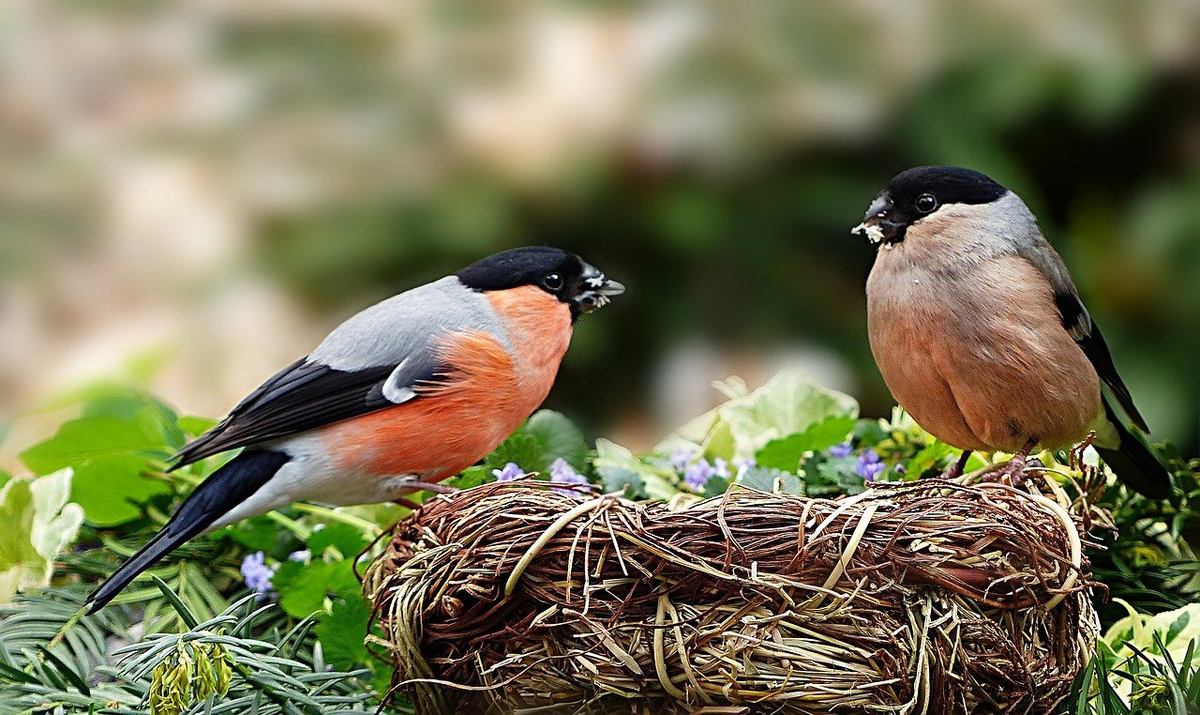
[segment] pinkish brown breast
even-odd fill
[[[934,267],[901,245],[881,251],[868,282],[868,325],[872,349],[881,372],[896,400],[927,430],[940,439],[962,449],[1015,452],[1031,437],[1047,447],[1062,447],[1085,437],[1101,411],[1099,380],[1096,371],[1062,326],[1048,283],[1035,267],[1018,256],[994,257],[952,272]]]
[[[446,383],[418,389],[418,399],[327,427],[322,433],[323,441],[340,469],[382,476],[413,474],[428,482],[446,478],[479,461],[511,434],[547,398],[570,340],[572,326],[569,307],[538,289],[517,289],[488,294],[512,344],[512,353],[494,336],[478,331],[454,334],[440,346],[443,362],[454,367],[453,377]]]

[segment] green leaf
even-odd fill
[[[348,524],[334,523],[313,532],[307,541],[307,545],[314,559],[319,558],[328,547],[335,547],[344,558],[352,559],[367,546],[368,541],[361,530]]]
[[[578,470],[586,469],[588,446],[581,431],[575,426],[573,422],[561,413],[550,410],[541,410],[533,415],[526,424],[524,430],[538,443],[542,450],[541,462],[537,466],[538,470],[547,471],[551,463],[560,458],[564,459],[573,467]]]
[[[274,552],[278,542],[279,528],[275,521],[265,516],[254,517],[254,518],[242,521],[223,530],[220,534],[229,538],[235,543],[240,545],[250,552],[262,551],[269,554]]]
[[[857,402],[851,397],[819,386],[804,371],[788,370],[779,373],[765,385],[746,396],[732,400],[719,409],[721,420],[729,426],[735,443],[735,457],[751,457],[772,440],[803,432],[814,424],[831,417],[856,418],[859,410]]]
[[[543,410],[536,413],[493,452],[484,462],[488,475],[492,469],[499,469],[511,461],[527,472],[548,476],[549,467],[556,459],[563,458],[579,471],[586,469],[588,447],[582,434],[568,418],[558,412]]]
[[[137,517],[140,511],[130,500],[145,501],[157,494],[169,493],[172,489],[169,481],[144,477],[151,469],[151,459],[164,459],[171,451],[166,420],[170,416],[153,406],[131,406],[130,400],[111,397],[88,404],[91,414],[63,423],[53,437],[22,452],[20,458],[35,473],[44,474],[67,467],[75,468],[72,497],[83,508],[89,522],[102,526],[112,526]]]
[[[856,425],[856,417],[830,417],[812,424],[802,432],[769,442],[757,453],[756,462],[763,467],[795,471],[805,453],[822,451],[845,441]]]
[[[328,613],[321,616],[314,631],[321,644],[326,661],[336,669],[345,670],[367,663],[369,656],[365,643],[371,608],[359,593],[333,603]]]
[[[330,562],[315,559],[308,564],[292,561],[283,562],[272,578],[272,584],[279,594],[281,607],[290,615],[297,618],[305,618],[313,613],[325,610],[325,598],[331,595],[349,598],[360,593],[361,586],[355,577],[351,560],[341,560]]]
[[[187,415],[189,416],[180,416],[177,420],[178,427],[187,435],[191,437],[197,437],[217,424],[217,420],[204,417]]]
[[[53,437],[26,450],[19,455],[23,462],[37,474],[45,474],[69,466],[73,467],[98,458],[127,454],[133,452],[164,454],[167,450],[163,430],[157,415],[151,409],[142,407],[127,417],[104,413],[84,417],[64,423]]]
[[[83,462],[76,468],[72,488],[72,499],[83,507],[88,523],[101,527],[109,527],[124,523],[139,516],[142,512],[136,504],[146,502],[153,496],[171,492],[170,483],[164,479],[146,476],[147,461],[144,457],[134,454],[114,454]]]
[[[459,489],[468,489],[488,482],[491,475],[489,467],[485,465],[476,465],[466,469],[459,475],[450,481],[449,485]]]
[[[0,488],[0,603],[7,603],[18,590],[49,584],[53,571],[54,558],[74,539],[83,520],[83,510],[76,504],[68,503],[72,474],[69,468],[35,479],[13,479]]]
[[[653,499],[669,499],[678,492],[673,483],[674,473],[668,470],[656,468],[635,457],[629,450],[605,439],[598,439],[597,444],[597,455],[594,461],[595,472],[600,476],[606,490],[615,491],[627,486],[634,495],[640,492]]]
[[[527,472],[538,472],[543,453],[542,448],[534,437],[528,434],[522,428],[508,437],[485,461],[485,465],[488,470],[503,468],[509,462],[515,463]]]
[[[803,483],[797,475],[781,470],[758,466],[747,469],[738,482],[747,487],[762,491],[798,495],[803,493]]]

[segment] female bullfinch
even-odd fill
[[[433,485],[473,464],[491,452],[544,401],[552,386],[579,316],[604,306],[625,289],[577,256],[548,246],[515,249],[483,259],[453,275],[397,295],[357,314],[335,329],[312,353],[276,374],[243,400],[221,423],[181,449],[173,470],[235,447],[245,450],[202,482],[168,521],[165,527],[88,598],[91,613],[103,607],[139,574],[176,547],[193,537],[302,499],[340,505],[387,502]]]
[[[1015,476],[1036,444],[1056,449],[1082,440],[1094,429],[1097,451],[1114,472],[1133,489],[1151,498],[1164,498],[1170,490],[1170,475],[1136,433],[1149,431],[1116,369],[1106,342],[1084,306],[1063,261],[1039,230],[1035,217],[1017,195],[977,171],[951,167],[918,167],[898,174],[872,204],[855,231],[880,247],[867,283],[869,338],[880,371],[897,401],[932,435],[966,451],[949,475],[959,475],[971,450],[1016,452],[1008,471]],[[1118,417],[1113,400],[1133,422],[1129,427]]]

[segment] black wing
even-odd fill
[[[409,366],[408,362],[371,367],[350,371],[338,370],[302,359],[276,374],[238,404],[223,421],[180,450],[173,458],[177,460],[172,470],[221,452],[294,434],[402,403],[405,399],[389,399],[384,389],[387,384],[396,390],[411,389],[420,382],[436,382],[441,374],[435,361],[427,360]]]
[[[1103,383],[1108,387],[1123,409],[1138,428],[1147,433],[1150,431],[1145,420],[1135,406],[1130,392],[1117,371],[1110,351],[1103,336],[1078,296],[1072,291],[1058,291],[1055,295],[1055,301],[1062,317],[1063,325],[1079,345],[1095,368]]]

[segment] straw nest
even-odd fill
[[[613,712],[808,713],[837,711],[910,713],[1047,712],[1067,695],[1074,675],[1084,666],[1098,625],[1086,591],[1089,586],[1081,523],[1088,519],[1086,499],[1070,500],[1046,478],[1044,492],[997,483],[964,484],[935,480],[877,486],[858,496],[833,500],[764,493],[736,487],[722,497],[688,503],[637,503],[612,496],[557,493],[536,482],[497,483],[438,497],[392,529],[384,552],[368,569],[364,585],[396,672],[396,684],[422,712]]]

